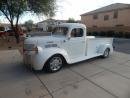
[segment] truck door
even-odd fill
[[[72,59],[80,57],[85,56],[85,43],[84,30],[81,28],[75,28],[71,30],[70,36],[71,36],[69,40],[68,41],[68,46],[67,47],[69,48],[67,49],[69,54]]]

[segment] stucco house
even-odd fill
[[[116,3],[114,4],[113,4],[97,9],[93,11],[88,12],[81,15],[81,22],[85,24],[88,28],[88,29],[90,32],[97,31],[107,31],[122,32],[130,32],[130,4]]]
[[[0,23],[0,33],[2,31],[6,31],[10,29],[10,27],[11,29],[10,24],[2,23]]]
[[[37,22],[37,27],[43,31],[47,31],[49,27],[52,27],[62,23],[65,23],[67,21],[65,20],[58,20],[52,19],[48,19],[43,21],[42,21],[38,23]]]

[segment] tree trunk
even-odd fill
[[[20,38],[19,34],[20,36],[19,32],[20,34],[18,24],[19,16],[19,12],[17,18],[16,23],[16,27],[15,25],[16,31],[15,32],[16,42],[19,43],[20,42]],[[19,9],[20,9],[20,8],[19,7]]]
[[[14,32],[14,35],[16,39],[16,41],[17,45],[20,41],[20,35],[19,37],[18,27],[16,25],[16,27],[12,24],[14,23],[11,23],[11,27]]]
[[[17,30],[18,29],[14,30],[16,41],[17,45],[20,41],[20,37]]]

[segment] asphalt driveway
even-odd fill
[[[122,53],[116,52],[113,53],[110,57],[105,59],[97,58],[89,60],[79,63],[65,66],[62,70],[56,73],[51,74],[42,72],[34,72],[28,69],[23,65],[22,61],[22,57],[18,50],[11,50],[7,51],[0,51],[0,98],[130,98],[130,55]]]

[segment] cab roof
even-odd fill
[[[83,24],[79,23],[61,23],[63,24],[59,24],[58,26],[71,28],[85,28],[87,27]]]

